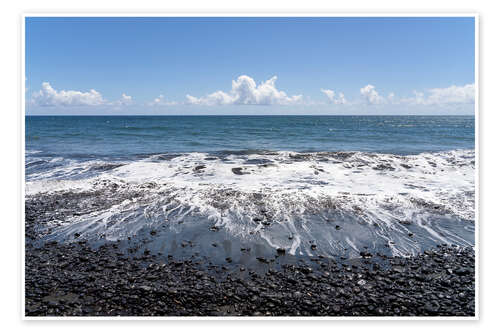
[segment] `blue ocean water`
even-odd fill
[[[474,149],[474,116],[26,116],[25,140],[27,152],[37,151],[39,156],[86,158],[99,157],[129,158],[136,155],[173,152],[204,152],[262,150],[278,151],[283,150],[300,152],[309,151],[356,151],[401,154],[413,154],[460,149]]]

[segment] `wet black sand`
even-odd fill
[[[164,257],[145,252],[131,254],[124,251],[128,242],[112,243],[96,248],[77,238],[69,244],[51,242],[41,245],[36,243],[38,227],[54,217],[55,211],[62,211],[33,201],[26,202],[25,316],[475,316],[475,290],[474,249],[442,245],[411,258],[391,258],[371,253],[361,253],[362,257],[354,260],[332,259],[320,257],[302,258],[277,253],[271,256],[254,258],[245,265],[232,262],[229,257],[224,264],[210,264],[206,259],[193,253],[189,258]],[[83,209],[69,207],[65,204],[67,215]],[[50,205],[58,205],[54,199]]]

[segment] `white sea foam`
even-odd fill
[[[290,152],[213,155],[202,153],[185,154],[163,160],[155,156],[121,165],[108,165],[102,162],[69,163],[31,178],[26,184],[26,195],[58,191],[90,191],[103,182],[120,184],[119,191],[126,191],[145,184],[153,184],[140,201],[125,201],[107,210],[81,216],[59,230],[62,235],[68,235],[77,230],[86,233],[90,239],[93,234],[106,233],[110,239],[119,239],[138,232],[146,226],[157,226],[169,221],[168,227],[175,231],[181,227],[169,222],[197,217],[201,217],[235,237],[243,238],[257,235],[271,246],[285,248],[292,254],[311,254],[308,241],[314,240],[325,254],[337,254],[347,248],[358,253],[364,246],[377,249],[387,245],[392,254],[404,255],[417,252],[425,245],[439,243],[473,244],[473,228],[467,228],[474,220],[474,151],[458,150],[453,151],[405,156],[365,153],[319,153],[301,154]],[[257,215],[272,223],[268,225],[252,221]],[[70,179],[77,174],[88,174],[88,178]],[[92,174],[95,169],[105,171]]]

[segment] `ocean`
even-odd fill
[[[414,255],[438,244],[474,245],[475,221],[475,116],[25,116],[25,190],[27,198],[71,198],[79,201],[78,209],[71,217],[55,218],[40,230],[42,240],[75,241],[75,235],[97,245],[107,241],[136,240],[137,247],[167,255],[187,253],[190,246],[210,257],[217,250],[213,242],[223,243],[221,256],[234,256],[247,246],[263,254],[282,249],[291,255],[313,255],[357,257],[364,250],[398,256]]]

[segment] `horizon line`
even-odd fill
[[[345,114],[265,114],[261,115],[255,114],[157,114],[159,115],[151,114],[74,114],[26,114],[23,116],[65,116],[74,117],[84,116],[82,117],[91,116],[116,117],[119,116],[150,116],[154,117],[161,116],[256,116],[260,117],[265,116],[475,116],[475,114],[376,114],[378,115],[370,114],[351,114],[353,115]]]

